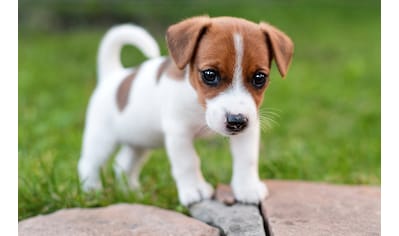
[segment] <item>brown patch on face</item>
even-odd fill
[[[202,37],[197,49],[196,53],[190,66],[190,82],[197,91],[199,103],[205,107],[205,100],[210,99],[216,96],[227,89],[231,84],[233,77],[235,61],[235,55],[234,42],[231,30],[227,29],[222,25],[213,22]],[[213,69],[219,72],[221,79],[220,84],[215,87],[210,87],[203,82],[201,76],[201,71],[206,70],[207,69]]]
[[[157,74],[156,76],[156,80],[158,83],[165,70],[169,65],[171,61],[170,58],[166,58],[160,65],[158,68]]]
[[[166,33],[166,39],[169,51],[171,56],[174,60],[176,64],[179,69],[183,69],[190,61],[196,48],[198,41],[201,37],[203,33],[210,24],[212,22],[208,16],[201,16],[199,17],[194,17],[187,19],[169,27]]]
[[[271,62],[271,52],[267,46],[265,37],[259,28],[257,24],[255,28],[249,27],[244,29],[241,33],[243,40],[244,53],[242,61],[242,67],[243,73],[242,77],[244,86],[253,98],[258,109],[262,103],[263,99],[263,94],[269,83],[269,79]],[[258,72],[262,72],[267,76],[266,80],[266,84],[261,88],[257,88],[252,84],[254,75]]]
[[[263,101],[263,93],[267,85],[260,89],[255,88],[252,84],[252,78],[255,73],[259,71],[269,75],[270,69],[270,55],[264,35],[257,24],[241,19],[226,17],[212,18],[212,23],[208,28],[200,40],[193,58],[190,64],[190,82],[197,92],[199,101],[204,107],[206,99],[211,99],[224,91],[230,87],[233,79],[236,62],[236,51],[233,38],[235,33],[240,34],[243,40],[242,75],[243,83],[245,87],[252,96],[258,108]],[[211,87],[205,84],[201,78],[201,71],[207,69],[212,69],[216,70],[220,73],[221,81],[219,85],[215,87]]]
[[[120,84],[118,88],[116,96],[117,104],[119,111],[122,112],[126,106],[128,102],[129,94],[132,83],[138,72],[139,71],[139,67],[137,67],[133,72],[124,79],[123,80]]]
[[[284,33],[275,27],[265,22],[260,22],[260,28],[267,38],[268,44],[277,65],[278,70],[283,78],[285,77],[288,71],[289,66],[290,66],[294,51],[294,45],[291,39]]]
[[[157,83],[158,83],[163,74],[167,73],[166,74],[169,78],[177,80],[183,80],[184,78],[185,70],[183,69],[184,70],[179,69],[176,65],[171,59],[172,58],[166,58],[160,65],[157,72],[156,79]]]

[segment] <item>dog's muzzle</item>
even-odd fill
[[[226,120],[225,124],[227,131],[232,132],[230,133],[235,134],[243,130],[247,127],[248,123],[248,118],[246,117],[242,114],[241,113],[237,114],[233,114],[227,113],[226,116]]]

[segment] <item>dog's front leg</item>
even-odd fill
[[[260,137],[259,130],[259,122],[257,121],[241,134],[231,136],[230,141],[231,149],[233,157],[233,172],[232,183],[231,183],[236,200],[246,203],[258,203],[266,197],[268,193],[266,185],[260,181],[258,173],[258,163],[259,141]]]
[[[168,135],[166,138],[166,147],[172,168],[172,173],[177,185],[180,202],[186,206],[192,203],[200,201],[200,200],[210,198],[214,192],[212,186],[205,181],[200,169],[200,162],[193,145],[193,140],[189,136],[182,134],[176,135]]]

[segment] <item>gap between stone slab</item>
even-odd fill
[[[227,235],[223,229],[223,228],[217,225],[213,224],[210,222],[204,222],[207,224],[213,227],[218,229],[219,231],[219,236],[227,236]]]
[[[258,209],[259,213],[263,220],[263,225],[265,233],[266,236],[273,236],[272,231],[270,229],[270,225],[267,218],[266,214],[264,214],[262,204],[261,202],[259,205],[258,203]]]
[[[261,203],[257,205],[253,204],[241,204],[239,205],[250,206],[256,206],[257,212],[262,219],[262,225],[265,236],[273,236],[272,232],[270,229],[270,225],[268,222],[266,215],[263,214],[266,213],[262,210],[263,208],[262,204]],[[197,218],[197,219],[202,221],[207,224],[218,229],[221,236],[226,236],[228,235],[223,227],[223,226],[218,225],[214,222],[203,219],[201,219]],[[235,206],[237,202],[236,202],[233,204],[227,204],[219,200],[212,199],[207,201],[213,201],[222,204],[228,208],[230,207],[234,207]]]
[[[265,209],[264,202],[257,204],[245,204],[237,203],[234,198],[231,187],[227,185],[219,184],[216,189],[213,199],[207,201],[218,203],[223,205],[228,208],[237,206],[242,205],[240,206],[245,206],[245,205],[254,207],[252,212],[257,215],[261,218],[261,225],[259,225],[259,231],[263,231],[265,236],[272,236],[273,234],[270,228],[271,227],[268,221]],[[209,219],[205,219],[200,217],[196,219],[198,219],[209,225],[219,229],[220,235],[227,235],[229,231],[225,225],[220,225],[217,221]],[[199,216],[193,216],[191,210],[189,211],[194,218]]]

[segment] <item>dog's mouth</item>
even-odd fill
[[[239,134],[239,132],[229,132],[229,134],[227,135],[233,136]]]

